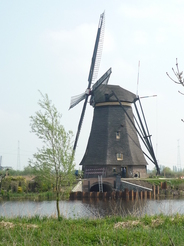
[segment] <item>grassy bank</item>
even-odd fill
[[[180,197],[184,197],[184,179],[177,179],[173,178],[167,179],[153,178],[149,178],[147,179],[130,179],[130,183],[134,181],[134,183],[138,181],[141,182],[141,181],[149,183],[152,187],[152,185],[159,186],[160,188],[160,197],[166,196],[167,197],[175,197],[173,196]],[[47,191],[43,192],[12,192],[11,190],[7,191],[5,190],[1,190],[0,193],[0,200],[7,200],[26,199],[38,201],[48,200],[52,200],[56,199],[56,193],[52,190]],[[70,193],[63,191],[61,195],[62,200],[63,199],[67,199],[69,198],[69,194]],[[163,183],[166,182],[167,184],[167,189],[161,189],[161,183]]]
[[[101,219],[80,219],[76,220],[68,219],[62,219],[59,221],[54,218],[42,218],[37,217],[29,218],[18,218],[12,219],[0,218],[0,245],[68,245],[72,246],[83,245],[119,245],[155,245],[183,245],[184,239],[184,216],[177,215],[173,217],[160,215],[161,216],[146,216],[142,218],[128,217],[124,218],[118,217],[112,217]]]
[[[3,200],[29,200],[36,201],[51,200],[55,200],[56,198],[56,193],[52,191],[48,191],[46,192],[42,192],[36,193],[38,192],[32,193],[23,193],[25,192],[20,193],[4,192],[0,194],[0,201]],[[69,193],[67,192],[63,192],[61,195],[61,199],[68,199],[69,197]]]
[[[155,179],[148,179],[144,180],[146,181],[152,185],[159,186],[160,188],[160,192],[159,196],[162,197],[180,197],[184,197],[184,179],[168,178],[159,178]],[[160,185],[164,183],[166,183],[166,187],[162,189],[162,185]]]
[[[147,179],[143,179],[153,185],[157,185],[161,186],[161,183],[167,182],[167,187],[173,189],[183,189],[184,187],[184,179],[168,178],[151,178]]]

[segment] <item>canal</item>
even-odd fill
[[[60,202],[60,208],[62,216],[66,218],[96,218],[108,216],[115,215],[125,216],[129,214],[137,216],[145,215],[146,214],[151,215],[163,213],[163,214],[170,215],[178,213],[180,214],[184,214],[184,199],[178,199],[140,200],[133,201],[115,200],[94,200],[93,199],[89,200],[61,201]],[[31,217],[36,215],[41,216],[48,216],[48,217],[57,215],[56,210],[56,201],[24,201],[0,201],[0,216],[10,217],[25,216]]]

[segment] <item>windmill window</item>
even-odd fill
[[[113,168],[113,173],[115,173],[116,172],[116,168]]]
[[[120,138],[120,132],[118,130],[116,133],[116,139],[119,140]]]
[[[123,154],[121,153],[117,153],[117,160],[123,160]]]

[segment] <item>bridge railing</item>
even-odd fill
[[[151,191],[153,190],[147,187],[135,184],[125,181],[121,181],[120,190],[124,191],[126,189],[136,191]]]

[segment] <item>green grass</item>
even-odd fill
[[[0,199],[3,200],[20,200],[25,199],[38,201],[49,200],[55,200],[56,198],[56,193],[52,191],[46,191],[48,192],[30,193],[23,193],[25,192],[19,193],[5,192],[2,194],[0,194]],[[67,192],[61,194],[61,199],[68,199],[69,195],[69,193]]]
[[[145,179],[145,181],[146,181],[153,185],[159,185],[160,187],[161,183],[162,181],[162,183],[167,182],[167,186],[170,188],[177,189],[183,188],[184,186],[184,179],[174,179],[176,178],[170,179],[153,179],[149,178],[151,179]]]
[[[0,218],[0,245],[67,245],[71,246],[84,245],[90,246],[91,245],[116,245],[120,246],[127,245],[146,245],[183,245],[184,239],[184,216],[177,215],[173,217],[169,216],[160,215],[158,216],[145,216],[141,218],[137,218],[130,216],[124,218],[120,217],[108,217],[101,219],[79,219],[75,220],[69,219],[62,219],[59,221],[55,218],[45,218],[47,217],[40,218],[36,216],[32,218],[16,218],[12,219]]]

